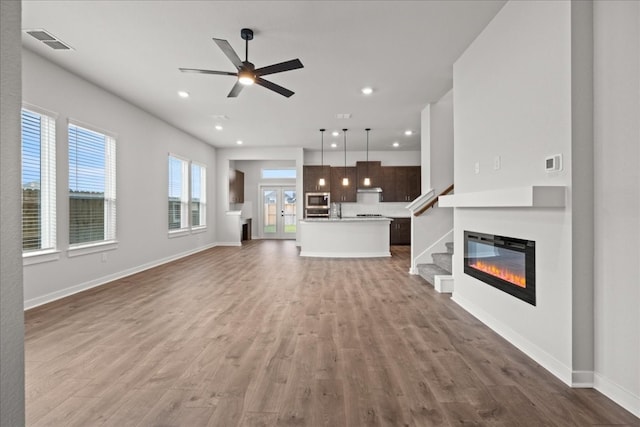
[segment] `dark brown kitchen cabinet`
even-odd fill
[[[382,174],[383,178],[381,186],[383,190],[383,202],[411,202],[421,194],[421,170],[420,166],[395,166],[393,167],[382,167]]]
[[[356,172],[356,167],[331,167],[331,202],[356,202],[357,197]],[[347,178],[349,179],[349,185],[344,187],[342,183],[346,173]]]
[[[368,187],[381,187],[382,181],[382,167],[380,161],[357,161],[356,164],[357,188],[366,188],[364,184],[364,178],[369,177],[371,182]]]
[[[390,245],[411,245],[411,218],[394,218],[390,225]]]
[[[230,170],[229,185],[229,203],[244,203],[244,173],[241,171],[232,169]]]
[[[331,180],[331,167],[327,165],[327,166],[314,165],[312,166],[303,166],[303,185],[304,193],[313,192],[329,192],[331,188],[330,186]],[[325,178],[325,186],[320,186],[319,183],[320,178]]]

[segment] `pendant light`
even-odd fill
[[[366,153],[366,173],[365,177],[363,181],[363,185],[367,187],[371,185],[371,181],[369,177],[369,162],[368,158],[369,144],[369,133],[371,129],[366,127],[365,131],[367,132]]]
[[[348,129],[341,129],[343,130],[344,138],[344,176],[342,181],[342,185],[344,186],[348,186],[349,184],[349,180],[347,176],[346,156],[346,149],[347,151],[346,142],[346,133]]]
[[[320,129],[321,135],[321,172],[322,174],[320,179],[319,177],[319,180],[318,185],[322,187],[326,184],[324,176],[323,159],[323,138],[325,130],[326,129]]]

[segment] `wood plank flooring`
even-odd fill
[[[26,312],[26,378],[27,426],[451,426],[464,424],[494,426],[540,426],[639,425],[639,420],[593,389],[570,389],[452,302],[447,295],[438,294],[419,277],[409,275],[409,247],[393,247],[391,259],[301,259],[293,242],[264,240],[237,247],[214,248],[189,257]]]

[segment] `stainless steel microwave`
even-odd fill
[[[326,192],[311,192],[306,194],[305,200],[307,208],[322,208],[329,209],[330,205],[330,193]]]

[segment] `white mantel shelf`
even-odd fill
[[[477,192],[463,193],[439,197],[439,207],[472,208],[501,208],[520,207],[543,208],[561,208],[566,206],[566,186],[528,186],[526,187],[521,187]]]

